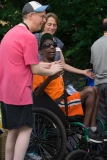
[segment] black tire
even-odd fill
[[[88,153],[89,152],[87,152],[83,150],[74,150],[76,151],[71,151],[73,152],[69,153],[65,160],[92,160],[92,159]]]
[[[66,148],[66,134],[65,129],[62,123],[58,117],[52,112],[46,109],[42,108],[34,108],[33,112],[34,120],[34,125],[30,140],[29,148],[29,152],[31,150],[37,153],[38,155],[42,157],[42,160],[61,160],[65,152]]]

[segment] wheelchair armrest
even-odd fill
[[[83,123],[84,117],[85,116],[80,115],[76,115],[74,116],[69,116],[68,118],[69,122],[79,122]]]

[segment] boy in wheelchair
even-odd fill
[[[106,133],[99,130],[96,125],[96,120],[98,109],[99,97],[99,93],[97,89],[97,87],[86,87],[80,92],[75,91],[72,94],[67,96],[68,110],[68,116],[80,115],[84,115],[84,120],[83,122],[85,126],[89,128],[89,135],[90,141],[98,143],[100,143],[103,141],[107,141],[107,135]],[[37,95],[42,95],[44,92],[48,94],[58,105],[63,111],[65,114],[65,110],[64,93],[64,84],[62,76],[63,73],[61,72],[52,76],[46,77],[48,76],[43,76],[35,75],[33,78],[33,85],[34,93]],[[41,54],[43,61],[43,62],[54,63],[58,63],[54,61],[56,49],[56,44],[54,43],[52,35],[48,33],[46,33],[42,35],[40,41],[40,49],[39,53]],[[85,108],[83,113],[83,109],[82,105],[85,104]]]

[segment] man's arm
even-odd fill
[[[44,76],[50,76],[62,71],[63,71],[63,67],[61,63],[52,63],[50,67],[51,68],[47,67],[47,69],[45,65],[44,68],[42,64],[34,64],[30,65],[32,73],[35,74],[41,75]]]

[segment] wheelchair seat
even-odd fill
[[[39,107],[47,109],[51,111],[59,117],[64,125],[65,126],[67,121],[66,120],[66,119],[70,122],[79,122],[83,123],[84,116],[78,115],[72,116],[68,116],[68,117],[67,119],[66,116],[57,104],[52,100],[50,96],[49,96],[45,93],[41,96],[36,96],[33,92],[33,97],[34,107]]]

